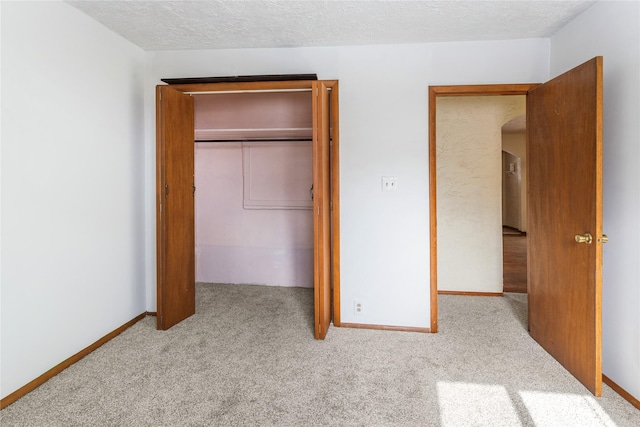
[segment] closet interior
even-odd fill
[[[314,232],[313,213],[312,92],[306,89],[291,91],[233,92],[193,94],[195,110],[195,253],[197,282],[314,287]]]

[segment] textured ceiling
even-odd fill
[[[273,0],[251,1],[212,0],[208,1],[68,1],[74,6],[147,51],[165,50],[328,46],[512,39],[548,37],[595,2],[589,1],[378,1],[293,1]]]

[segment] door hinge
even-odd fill
[[[163,205],[161,202],[159,208],[160,213],[162,213]]]

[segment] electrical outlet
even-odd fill
[[[362,302],[358,301],[354,301],[354,314],[356,315],[360,315],[363,313],[364,309]]]
[[[398,182],[398,178],[396,177],[382,177],[382,191],[397,191]]]

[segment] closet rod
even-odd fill
[[[301,92],[310,92],[313,90],[310,88],[298,88],[294,89],[260,89],[252,90],[248,89],[238,90],[224,90],[202,91],[186,91],[182,93],[193,96],[194,95],[208,95],[231,94],[260,93],[278,93]]]
[[[222,143],[237,142],[242,143],[247,142],[311,142],[314,140],[311,138],[275,138],[271,139],[214,139],[198,140],[194,140],[195,143]]]

